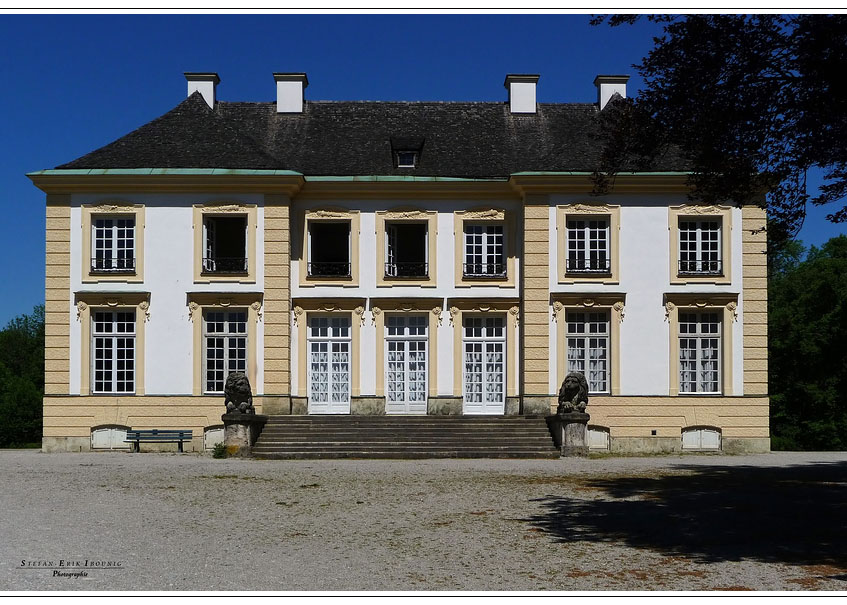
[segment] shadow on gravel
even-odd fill
[[[551,495],[533,501],[542,503],[547,512],[524,520],[562,542],[622,542],[632,547],[650,549],[666,554],[683,555],[701,562],[738,561],[743,559],[805,565],[828,564],[847,570],[847,463],[838,462],[776,468],[683,466],[674,468],[688,472],[684,475],[657,475],[652,477],[588,478],[578,481],[589,500]]]

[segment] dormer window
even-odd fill
[[[415,168],[418,160],[418,152],[414,151],[396,151],[396,164],[398,168]]]

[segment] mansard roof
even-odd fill
[[[276,103],[217,102],[212,110],[198,93],[193,94],[167,113],[110,144],[56,168],[61,169],[198,168],[289,170],[312,176],[403,175],[468,178],[505,178],[517,172],[586,172],[595,170],[601,149],[597,104],[538,104],[536,114],[511,114],[507,102],[389,102],[305,101],[302,114],[276,113]],[[394,155],[396,151],[418,151],[418,162],[415,168],[397,168]],[[685,171],[684,161],[670,154],[653,167],[657,171]]]

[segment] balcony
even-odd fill
[[[480,279],[502,278],[506,277],[506,262],[499,262],[497,263],[463,263],[463,277],[468,278],[482,278]]]
[[[428,263],[424,262],[398,262],[394,263],[385,263],[385,277],[390,278],[424,278],[428,277]]]
[[[351,276],[351,264],[346,262],[311,262],[307,264],[308,277],[323,277],[342,278]]]
[[[225,273],[230,274],[247,273],[248,269],[247,257],[210,257],[208,258],[203,258],[202,270],[204,274],[212,274]]]
[[[91,273],[101,273],[105,274],[120,273],[135,273],[136,267],[134,258],[104,258],[96,257],[91,259]]]
[[[696,276],[708,275],[709,276],[718,276],[723,275],[722,260],[679,260],[679,275]]]
[[[611,264],[609,259],[582,259],[568,258],[566,261],[566,273],[571,274],[580,274],[609,275],[611,272]]]

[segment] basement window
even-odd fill
[[[414,151],[397,151],[395,154],[396,166],[399,168],[415,168],[418,161],[418,152]]]
[[[247,216],[205,216],[204,221],[204,240],[203,273],[246,273],[248,269],[247,260]]]
[[[400,222],[400,223],[386,223],[385,277],[400,278],[424,278],[428,276],[428,250],[427,223],[420,223]]]
[[[351,266],[350,239],[351,225],[350,221],[333,222],[325,221],[311,221],[309,225],[309,254],[307,270],[309,277],[351,277]]]

